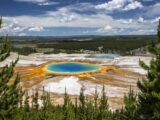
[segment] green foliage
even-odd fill
[[[99,113],[99,95],[97,91],[97,87],[95,90],[94,99],[94,103],[93,101],[94,105],[94,120],[96,120]]]
[[[84,85],[81,89],[79,99],[80,103],[79,104],[79,108],[80,120],[86,120],[86,104],[84,92]]]
[[[108,100],[106,96],[104,84],[103,86],[100,100],[99,110],[99,114],[97,119],[100,120],[109,120],[110,118],[110,113],[109,108],[107,100],[108,102]]]
[[[98,47],[103,46],[103,50],[101,50],[101,52],[106,53],[114,53],[122,55],[132,55],[142,53],[140,54],[146,53],[146,49],[145,46],[149,44],[153,41],[154,42],[156,42],[157,37],[154,35],[144,35],[133,36],[129,35],[127,36],[89,36],[69,37],[37,37],[39,36],[33,37],[26,36],[16,37],[12,37],[13,39],[11,50],[15,52],[18,52],[19,54],[26,55],[37,52],[41,52],[47,54],[53,53],[58,54],[56,53],[64,52],[69,54],[74,53],[86,53],[87,51],[85,50],[89,50],[88,52],[94,53],[100,53]]]
[[[29,47],[25,47],[21,48],[12,47],[11,50],[14,52],[16,52],[21,55],[28,55],[32,53],[36,53],[37,51],[33,48]]]
[[[54,50],[58,51],[62,50],[68,53],[75,53],[80,52],[81,49],[85,50],[98,51],[99,51],[98,48],[99,46],[103,46],[103,53],[116,53],[124,55],[125,54],[131,50],[137,49],[138,48],[143,47],[147,45],[152,42],[153,39],[155,39],[154,37],[144,36],[127,36],[129,37],[123,36],[115,36],[111,37],[107,36],[108,37],[103,37],[93,38],[91,36],[91,40],[77,41],[68,41],[66,40],[62,41],[58,40],[54,42],[55,41],[50,41],[43,43],[43,41],[38,43],[37,42],[37,47],[40,48],[54,48]],[[82,37],[81,39],[83,39]]]
[[[18,106],[20,102],[18,101],[20,101],[23,94],[23,93],[19,87],[19,83],[20,79],[18,75],[14,78],[13,77],[14,72],[14,68],[18,60],[18,57],[17,60],[13,62],[10,63],[10,65],[5,65],[5,66],[0,68],[0,119],[10,120],[13,117],[14,113]],[[0,51],[0,62],[4,61],[10,54],[10,41],[8,37],[5,37],[4,40],[4,42]],[[0,17],[0,25],[1,27],[2,20]],[[11,83],[11,78],[13,81],[13,83]]]
[[[64,100],[63,109],[63,116],[64,114],[63,120],[74,120],[73,117],[74,119],[73,107],[72,103],[68,95],[67,94],[66,89],[65,88]]]
[[[38,102],[38,98],[39,94],[38,96],[38,90],[36,89],[35,93],[31,96],[33,97],[32,100],[32,107],[33,109],[38,110],[39,106]]]
[[[128,94],[124,96],[124,105],[125,105],[124,109],[122,109],[120,114],[120,118],[124,120],[136,120],[138,115],[137,114],[137,94],[136,96],[134,92],[130,87],[130,90]]]
[[[142,120],[160,120],[160,48],[159,46],[152,43],[153,44],[148,47],[149,52],[151,52],[155,57],[150,61],[150,65],[149,66],[142,62],[140,62],[140,64],[144,69],[148,70],[147,77],[148,78],[144,78],[143,81],[139,81],[138,84],[138,86],[141,91],[138,97],[139,98],[138,100],[139,104],[138,108],[139,118]],[[160,40],[160,23],[159,21],[158,32],[158,40]]]
[[[159,24],[157,30],[158,41],[160,42],[160,21],[159,19]]]
[[[1,29],[2,21],[2,17],[0,17],[0,27]]]
[[[95,119],[95,115],[96,111],[94,111],[94,106],[92,100],[87,100],[86,105],[86,120],[94,120]]]
[[[4,40],[4,42],[0,51],[0,62],[1,62],[7,58],[10,54],[10,41],[8,37],[3,38]]]

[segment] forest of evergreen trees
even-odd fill
[[[18,59],[10,64],[5,66],[0,69],[0,120],[160,120],[160,47],[153,43],[148,46],[148,51],[152,53],[155,57],[150,61],[150,66],[146,65],[143,61],[140,61],[140,65],[146,70],[148,71],[147,75],[145,79],[139,81],[137,84],[140,91],[138,94],[135,94],[131,88],[130,91],[127,95],[124,96],[124,107],[120,109],[113,111],[110,110],[107,102],[107,98],[104,86],[100,95],[95,90],[94,100],[88,99],[84,96],[84,88],[82,88],[79,97],[75,100],[74,104],[69,97],[69,96],[65,91],[64,97],[64,101],[63,105],[55,105],[50,99],[49,93],[42,92],[44,93],[41,97],[37,91],[30,97],[27,92],[22,90],[19,84],[20,80],[19,76],[17,76],[12,84],[8,84],[14,73],[14,68],[18,60]],[[5,37],[3,46],[0,50],[0,62],[4,61],[10,54],[10,41],[8,37]],[[159,25],[157,30],[158,42],[160,42],[160,20]],[[43,105],[39,107],[38,100],[40,97],[43,102]],[[2,23],[2,19],[0,19],[0,28]]]

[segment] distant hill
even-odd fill
[[[154,40],[156,39],[156,35],[130,35],[114,36],[101,36],[89,35],[87,36],[9,36],[13,39],[11,40],[18,41],[32,41],[36,40],[41,41],[45,40],[50,41],[83,41],[98,40],[145,40],[143,39],[150,40]]]

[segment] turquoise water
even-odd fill
[[[51,64],[47,66],[47,70],[48,70],[52,72],[65,73],[74,73],[78,72],[76,73],[81,72],[88,72],[96,70],[100,68],[100,66],[96,65],[88,64],[84,63],[72,62],[65,62],[61,63]]]

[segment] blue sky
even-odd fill
[[[5,34],[21,36],[31,35],[36,36],[59,36],[82,35],[124,35],[147,34],[156,34],[157,24],[160,17],[160,0],[0,0],[0,15],[3,16],[3,23],[2,27],[0,31],[0,35],[5,35]]]

